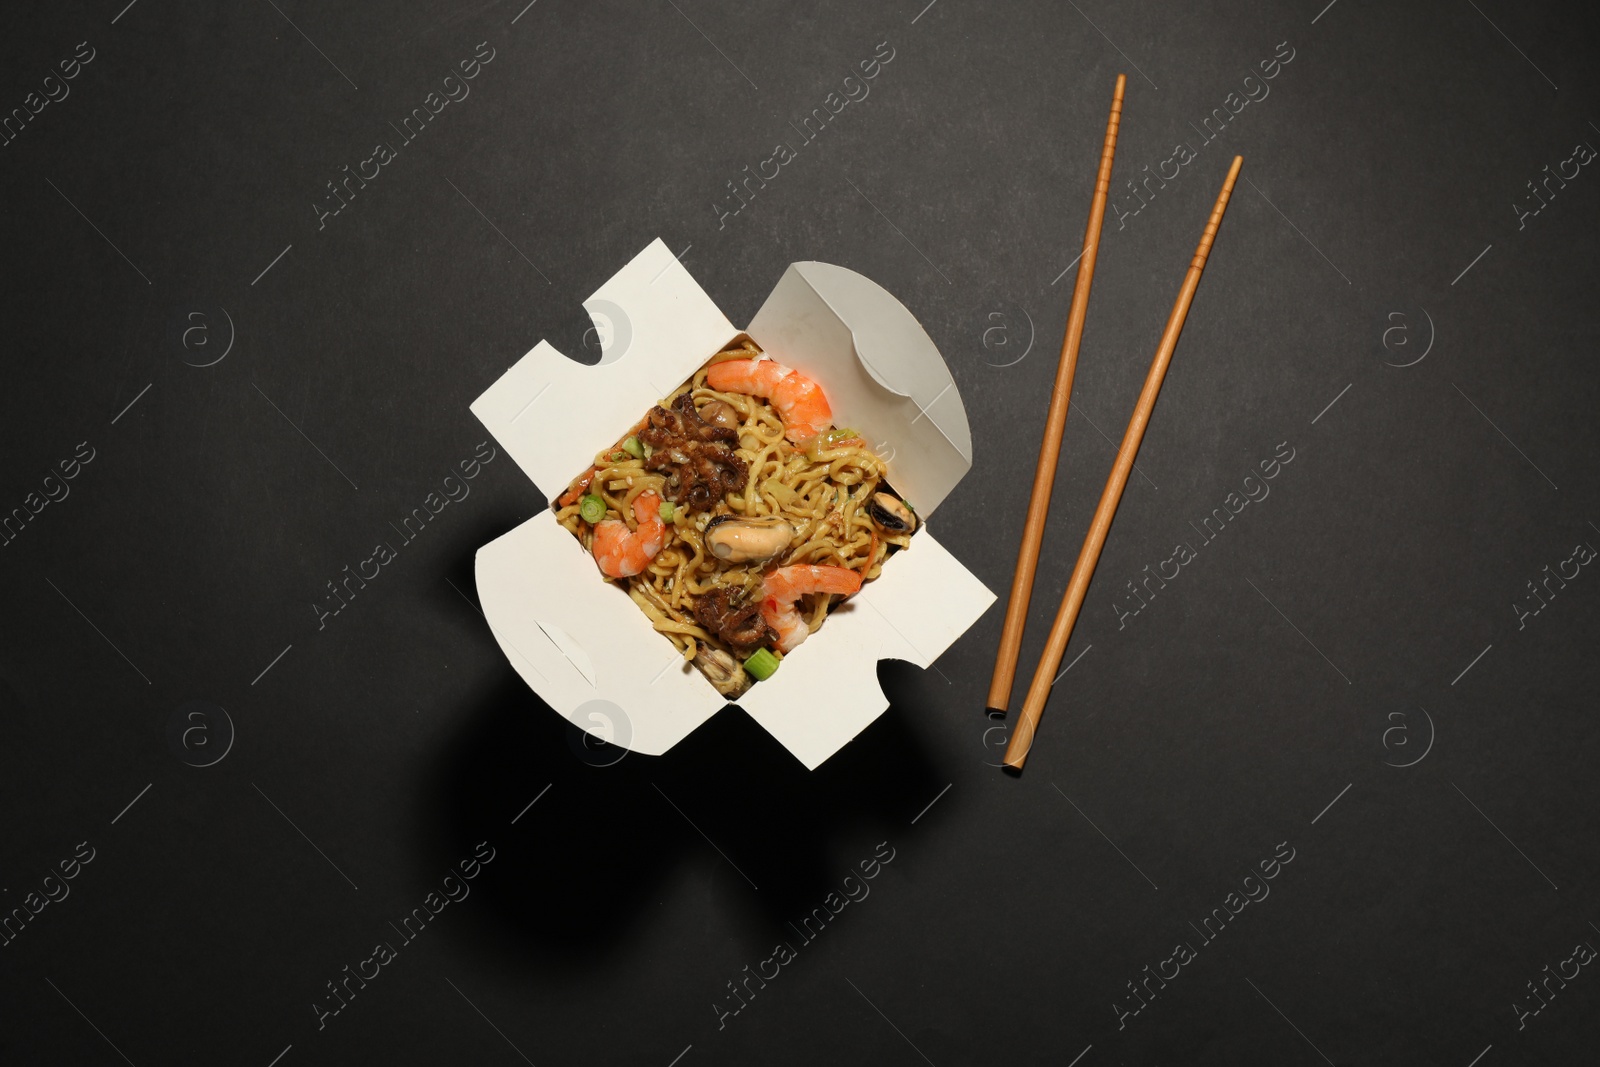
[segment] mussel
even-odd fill
[[[888,492],[878,492],[873,495],[868,504],[867,510],[870,516],[879,527],[891,533],[909,533],[915,530],[917,523],[916,515],[906,503]]]
[[[711,553],[719,560],[732,563],[763,562],[776,556],[787,548],[795,535],[795,527],[785,520],[774,517],[747,518],[724,515],[711,519],[704,531],[704,542]]]
[[[698,649],[693,661],[696,666],[719,693],[731,699],[738,696],[748,688],[752,680],[735,658],[724,651],[702,644]]]

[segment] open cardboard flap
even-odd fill
[[[567,720],[605,740],[645,754],[662,754],[728,702],[675,650],[624,592],[605,583],[581,545],[546,510],[477,551],[476,582],[485,617],[501,648],[524,681]],[[470,409],[549,500],[554,498],[630,425],[739,334],[662,242],[657,239],[583,303],[603,335],[599,365],[579,365],[542,340],[475,401]],[[791,264],[747,331],[771,356],[820,382],[840,425],[858,428],[889,461],[890,482],[926,519],[971,466],[971,437],[960,396],[937,349],[908,310],[877,284],[839,266],[812,262]],[[745,692],[739,704],[811,770],[853,738],[889,705],[876,680],[877,660],[896,657],[926,668],[988,608],[995,596],[931,537],[925,522],[875,580],[830,613],[825,625],[786,658],[776,675]]]

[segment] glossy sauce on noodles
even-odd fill
[[[688,381],[659,402],[666,408],[688,391],[698,408],[717,399],[738,415],[736,454],[749,466],[744,489],[728,493],[708,511],[693,512],[679,505],[667,525],[664,546],[640,575],[616,580],[688,661],[705,645],[731,654],[729,646],[695,619],[693,598],[723,587],[736,588],[752,599],[761,596],[763,574],[775,567],[797,564],[824,564],[858,571],[865,582],[877,577],[887,553],[909,545],[910,533],[883,529],[868,513],[868,501],[885,485],[885,462],[857,436],[820,435],[803,448],[787,441],[778,411],[765,398],[713,389],[706,384],[707,369],[720,361],[758,357],[762,350],[746,338],[714,356]],[[624,449],[620,443],[597,454],[586,484],[580,477],[559,500],[555,518],[590,550],[595,526],[581,516],[579,499],[585,492],[603,499],[606,519],[620,519],[634,529],[633,502],[644,491],[666,495],[666,475],[647,469],[644,460]],[[788,521],[796,533],[785,550],[761,563],[729,563],[710,554],[703,539],[707,523],[720,516],[773,517]],[[822,625],[833,597],[819,594],[803,597],[799,608],[812,632]]]

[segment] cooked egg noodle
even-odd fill
[[[693,660],[701,644],[738,656],[730,646],[700,625],[693,615],[693,598],[720,587],[737,587],[749,598],[760,597],[764,571],[780,565],[819,564],[845,567],[861,573],[864,582],[876,578],[889,551],[908,546],[910,534],[878,530],[868,513],[867,502],[884,485],[885,463],[857,437],[809,452],[788,442],[778,411],[764,398],[715,390],[706,385],[706,369],[717,362],[758,356],[761,350],[748,340],[719,352],[686,383],[660,402],[666,408],[685,391],[691,392],[698,407],[717,399],[734,410],[740,420],[736,453],[749,467],[745,489],[729,493],[709,512],[691,512],[679,505],[667,526],[663,548],[639,576],[612,580],[624,586],[655,628],[668,637],[686,660]],[[782,518],[797,531],[786,550],[764,563],[726,563],[705,548],[704,532],[709,519],[721,515]],[[605,519],[620,519],[636,530],[633,502],[640,494],[651,490],[666,499],[666,476],[650,470],[619,444],[595,455],[593,476],[585,492],[599,496],[606,505]],[[581,519],[577,500],[556,510],[556,519],[579,539],[586,551],[592,550],[593,526]],[[813,633],[822,626],[833,597],[817,593],[803,597],[797,607]]]

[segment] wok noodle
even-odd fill
[[[762,356],[755,342],[742,338],[713,357],[686,382],[662,400],[656,416],[683,409],[681,398],[687,392],[695,409],[686,416],[696,422],[712,412],[737,438],[713,446],[725,457],[730,449],[748,471],[739,488],[726,488],[735,478],[710,483],[722,492],[701,509],[663,502],[664,537],[658,550],[638,574],[614,578],[686,659],[696,661],[716,684],[720,679],[706,666],[709,649],[726,669],[752,650],[732,645],[697,615],[696,604],[710,595],[735,604],[759,604],[765,576],[775,568],[812,564],[855,571],[862,583],[877,577],[888,553],[908,546],[915,520],[895,522],[897,499],[887,493],[885,462],[854,431],[821,432],[798,444],[789,440],[779,408],[762,396],[711,388],[706,378],[711,367],[722,362]],[[615,445],[596,454],[592,469],[574,482],[557,502],[556,519],[592,552],[598,524],[617,519],[638,531],[636,500],[646,492],[668,501],[685,497],[671,466],[665,467],[647,443],[646,419]],[[788,542],[767,558],[742,562],[719,557],[707,540],[709,530],[737,519],[765,520],[770,527],[793,530]],[[836,595],[808,591],[794,605],[811,632],[822,626]],[[741,672],[737,685],[717,685],[729,695],[748,684]]]

